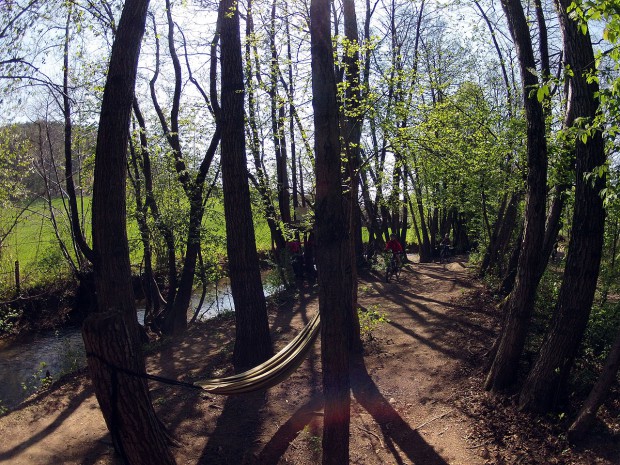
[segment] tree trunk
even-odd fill
[[[521,224],[517,238],[514,244],[513,244],[511,253],[507,263],[505,272],[501,277],[501,283],[498,288],[499,295],[507,296],[512,292],[516,279],[518,265],[523,239],[524,229]]]
[[[347,82],[344,106],[343,136],[347,161],[348,189],[345,195],[349,229],[350,252],[348,268],[350,272],[347,277],[351,282],[345,284],[345,288],[351,287],[350,322],[348,326],[349,330],[350,348],[356,352],[362,352],[363,348],[360,333],[360,325],[357,310],[357,295],[358,291],[357,278],[357,267],[362,261],[363,250],[361,240],[361,214],[358,201],[360,181],[359,177],[360,165],[360,144],[363,120],[360,114],[361,99],[359,59],[359,40],[354,0],[343,0],[344,20],[345,35],[348,40],[348,47],[354,47],[353,53],[347,50],[343,59],[345,64],[345,78]]]
[[[270,81],[269,88],[271,122],[276,166],[277,194],[280,217],[285,224],[290,225],[291,221],[289,185],[285,133],[284,132],[284,108],[279,100],[278,89],[279,67],[276,43],[276,0],[272,0],[271,17],[269,32],[269,42],[271,57],[269,72]]]
[[[71,115],[71,102],[69,94],[69,43],[70,33],[69,28],[71,20],[72,8],[69,2],[67,17],[63,58],[63,97],[64,135],[65,173],[66,192],[68,197],[70,216],[70,223],[78,267],[81,271],[83,264],[82,255],[92,263],[94,258],[92,250],[87,243],[82,230],[79,217],[75,187],[73,167],[73,150],[72,135],[73,129]]]
[[[136,205],[136,221],[137,221],[143,248],[143,256],[144,270],[141,281],[144,293],[145,301],[144,326],[150,326],[154,320],[154,316],[159,313],[160,303],[159,294],[152,267],[152,248],[150,230],[148,224],[147,217],[148,207],[144,201],[143,184],[138,163],[138,157],[134,145],[130,138],[130,160],[128,174],[133,187]]]
[[[498,237],[500,228],[504,220],[504,213],[506,209],[507,201],[507,193],[505,193],[502,199],[496,220],[495,220],[489,242],[482,260],[478,273],[480,277],[484,277],[492,268],[494,261],[494,257],[496,257],[499,249]]]
[[[420,248],[419,253],[420,259],[420,263],[426,263],[431,262],[433,253],[432,248],[431,241],[426,223],[426,216],[424,212],[422,197],[422,191],[417,181],[420,179],[416,169],[414,168],[416,176],[414,179],[412,172],[408,170],[409,177],[414,189],[416,204],[419,216],[421,235],[421,241],[419,244]],[[416,214],[412,210],[412,215]]]
[[[172,231],[164,222],[157,203],[153,189],[153,184],[150,155],[148,147],[148,141],[146,135],[146,124],[138,103],[134,98],[133,107],[133,111],[139,126],[139,132],[141,159],[141,163],[137,163],[141,168],[144,179],[145,199],[145,205],[150,211],[155,223],[156,227],[162,236],[165,244],[168,270],[168,281],[169,289],[167,297],[168,301],[172,301],[176,292],[176,284],[177,280],[176,271],[176,255],[174,235]],[[152,296],[160,301],[163,300],[157,288],[157,296]],[[159,315],[159,304],[153,307],[156,312],[155,316]],[[156,286],[156,282],[152,282],[154,289]]]
[[[221,27],[221,81],[226,83],[221,92],[221,159],[229,270],[232,294],[235,307],[236,335],[233,358],[236,371],[241,371],[267,360],[273,353],[269,331],[264,293],[262,287],[252,216],[245,152],[244,107],[244,82],[239,24],[239,13],[236,2],[230,0],[221,0],[219,8],[219,19]]]
[[[255,90],[251,82],[251,77],[253,74],[252,61],[252,45],[251,41],[246,41],[245,48],[246,70],[246,79],[250,84],[247,89],[248,97],[248,122],[251,138],[251,145],[250,147],[256,172],[257,181],[255,186],[261,197],[265,211],[266,220],[270,231],[272,241],[275,245],[276,262],[279,266],[283,276],[282,268],[285,264],[283,262],[283,253],[286,243],[282,229],[278,220],[279,216],[272,201],[272,197],[269,186],[269,181],[262,164],[260,150],[260,136],[257,122]],[[250,37],[254,34],[253,11],[253,3],[249,1],[247,7],[246,36]],[[260,76],[258,59],[257,60],[255,75]],[[256,58],[259,52],[255,51]]]
[[[175,462],[168,445],[169,437],[156,416],[153,409],[147,383],[144,379],[128,373],[144,373],[145,369],[136,332],[130,329],[131,325],[122,314],[114,311],[94,314],[88,317],[83,326],[82,333],[88,357],[88,364],[97,398],[116,451],[125,463],[133,465],[174,464]]]
[[[512,194],[507,206],[497,239],[497,248],[495,254],[492,258],[490,266],[498,268],[498,276],[502,276],[510,271],[503,268],[509,268],[511,256],[507,267],[505,263],[505,256],[509,247],[518,222],[518,208],[521,201],[523,193],[519,191]],[[516,269],[518,262],[518,254],[517,259],[514,263],[514,269]],[[520,241],[517,243],[520,245]]]
[[[611,350],[607,358],[601,374],[579,412],[577,417],[570,427],[568,433],[569,440],[573,442],[583,439],[593,422],[600,406],[604,401],[611,387],[616,380],[616,377],[620,368],[620,332],[619,330]]]
[[[144,30],[148,4],[148,0],[127,0],[124,6],[112,50],[102,104],[96,150],[93,195],[93,227],[94,273],[99,313],[90,316],[84,323],[83,335],[89,368],[98,402],[113,439],[115,449],[126,462],[132,464],[174,464],[175,460],[168,447],[166,434],[153,409],[146,380],[123,372],[144,373],[144,360],[140,348],[139,330],[132,287],[126,227],[126,157],[130,117],[141,41]]]
[[[330,2],[326,0],[312,0],[310,11],[311,22],[312,82],[315,135],[316,205],[316,229],[317,243],[316,258],[318,273],[323,375],[323,386],[325,398],[322,465],[340,465],[349,463],[350,384],[349,377],[349,344],[346,326],[351,309],[350,289],[342,288],[347,281],[345,266],[350,255],[350,242],[343,202],[338,114],[329,8]]]
[[[495,357],[486,380],[485,389],[495,392],[511,387],[516,380],[518,364],[525,342],[539,279],[537,271],[540,260],[540,248],[544,239],[547,166],[547,146],[545,134],[545,123],[542,105],[532,93],[530,89],[538,87],[538,78],[530,71],[536,67],[528,25],[520,1],[516,0],[502,0],[502,6],[506,15],[519,60],[527,125],[527,192],[525,212],[526,220],[515,285],[504,308],[506,316],[504,328]]]
[[[191,188],[187,190],[190,203],[189,222],[184,263],[177,293],[164,322],[164,326],[167,334],[179,334],[187,329],[187,318],[194,286],[195,269],[201,246],[201,227],[204,211],[204,202],[203,195],[205,179],[220,141],[221,131],[221,126],[218,122],[210,143]]]
[[[537,359],[522,389],[519,401],[520,408],[528,411],[545,412],[554,407],[558,396],[563,390],[588,321],[598,278],[604,235],[605,212],[601,192],[606,182],[605,176],[596,176],[594,181],[586,179],[586,174],[605,164],[605,158],[602,134],[598,130],[590,135],[586,143],[580,139],[576,141],[576,176],[575,199],[571,234],[562,283],[551,326]],[[570,2],[561,0],[557,4],[564,45],[564,54],[567,64],[573,72],[569,79],[569,96],[568,118],[592,120],[596,115],[598,104],[595,96],[600,88],[595,81],[589,83],[587,79],[594,71],[594,55],[589,34],[583,34],[575,21],[569,17],[567,12]]]

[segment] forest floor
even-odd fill
[[[566,421],[517,413],[510,397],[493,397],[482,390],[484,356],[498,332],[498,308],[482,285],[473,278],[464,258],[457,257],[447,264],[408,264],[397,281],[385,283],[382,275],[369,272],[360,277],[359,302],[365,310],[383,315],[386,321],[378,322],[366,338],[364,355],[353,361],[351,373],[352,393],[350,437],[350,464],[371,465],[406,464],[431,465],[534,464],[620,464],[620,406],[617,398],[603,409],[605,421],[600,421],[588,442],[573,448],[565,440]],[[152,399],[160,418],[180,445],[173,450],[178,464],[317,465],[321,460],[322,411],[320,349],[318,341],[312,353],[292,376],[273,389],[235,397],[227,397],[151,382]],[[0,463],[32,465],[56,464],[109,465],[118,463],[89,381],[84,372],[59,381],[0,419]],[[232,349],[233,319],[218,318],[192,328],[186,336],[153,350],[146,361],[150,373],[189,381],[231,374],[230,356]],[[273,339],[277,349],[285,345],[318,310],[316,287],[306,284],[295,295],[284,296],[269,309]]]

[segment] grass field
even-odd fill
[[[19,262],[22,286],[33,285],[43,281],[56,279],[67,273],[69,269],[60,246],[59,238],[66,244],[69,254],[73,257],[70,229],[66,208],[61,199],[55,199],[52,204],[52,208],[60,237],[56,235],[50,210],[46,202],[42,200],[33,203],[20,217],[17,223],[5,239],[0,250],[0,288],[13,287],[15,283],[15,261]],[[204,253],[222,257],[226,254],[226,235],[222,201],[212,200],[207,205],[203,221]],[[185,234],[182,218],[186,206],[177,204],[161,208],[167,220],[173,227],[176,237],[179,256],[182,256],[183,245]],[[142,245],[131,203],[129,203],[127,226],[131,260],[137,268],[142,260]],[[258,250],[270,250],[270,233],[266,222],[258,211],[255,214],[255,231]],[[0,211],[0,238],[9,229],[21,209],[16,208]],[[90,198],[84,198],[82,204],[82,217],[88,242],[90,243],[90,231],[91,213]]]

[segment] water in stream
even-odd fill
[[[0,350],[0,407],[10,408],[15,406],[39,388],[47,374],[55,377],[85,365],[84,350],[80,330],[76,328],[70,328],[35,335],[28,339],[20,341]]]
[[[57,331],[53,331],[37,334],[28,339],[13,343],[7,347],[0,347],[0,411],[4,408],[12,408],[16,406],[39,388],[47,374],[54,380],[64,374],[86,365],[86,361],[80,328],[67,328]],[[223,312],[232,311],[234,307],[228,282],[220,282],[215,291],[207,294],[199,313],[199,319],[204,320],[214,317]],[[272,286],[265,285],[265,296],[272,294],[278,289]],[[199,295],[193,297],[190,308],[195,309],[199,302]],[[141,324],[144,318],[144,309],[138,309],[138,319]],[[188,319],[192,318],[193,314],[189,314]]]

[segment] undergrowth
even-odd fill
[[[378,310],[378,304],[368,309],[358,309],[358,314],[360,326],[360,334],[362,339],[371,340],[373,339],[373,332],[377,326],[383,323],[388,323],[389,321],[385,313]]]

